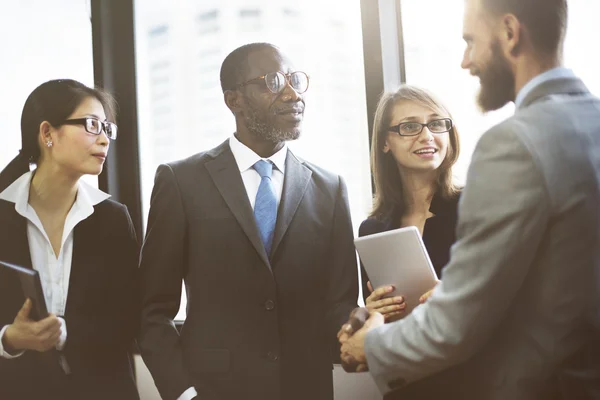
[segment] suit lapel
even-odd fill
[[[277,220],[273,240],[272,253],[274,255],[285,234],[293,218],[304,195],[311,177],[312,172],[295,157],[292,152],[288,150],[285,166],[285,175],[281,203],[278,212]]]
[[[220,146],[220,151],[213,160],[206,163],[205,165],[212,179],[218,190],[245,233],[266,265],[271,268],[268,256],[261,241],[252,210],[241,176],[233,155],[230,149],[228,142]]]
[[[0,260],[8,262],[27,268],[32,269],[32,263],[27,234],[27,220],[16,212],[14,208],[14,203],[0,200],[0,212],[2,223],[2,233],[0,236]]]

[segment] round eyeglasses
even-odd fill
[[[309,84],[309,78],[307,74],[301,71],[297,71],[287,74],[278,71],[276,72],[271,72],[259,77],[253,78],[245,82],[236,85],[236,88],[242,87],[254,82],[263,80],[265,82],[266,86],[272,93],[277,94],[283,91],[288,83],[299,95],[307,91]]]
[[[394,132],[402,136],[415,136],[419,135],[422,131],[424,127],[427,127],[431,133],[441,134],[447,132],[451,130],[453,126],[453,121],[449,118],[439,119],[433,120],[425,124],[417,122],[404,122],[394,126],[389,127],[388,131]]]
[[[106,121],[101,121],[97,118],[85,117],[87,118],[72,119],[66,120],[61,123],[61,125],[83,125],[87,132],[95,135],[99,135],[103,131],[109,139],[114,140],[117,138],[117,133],[118,129],[116,124]]]

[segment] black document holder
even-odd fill
[[[32,301],[32,307],[29,318],[36,321],[48,317],[48,312],[38,272],[35,270],[0,261],[0,266],[11,270],[18,275],[24,296]],[[39,353],[40,357],[46,362],[54,366],[59,364],[65,374],[69,375],[71,371],[64,354],[55,349],[53,349],[43,353]]]

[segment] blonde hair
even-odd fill
[[[431,93],[424,89],[409,85],[403,85],[394,92],[384,92],[381,96],[377,106],[374,118],[371,147],[371,167],[375,188],[373,209],[369,216],[380,220],[391,217],[396,209],[403,216],[406,209],[405,191],[400,176],[398,164],[390,153],[386,154],[383,150],[391,121],[391,114],[394,106],[401,102],[413,102],[430,109],[437,114],[452,117],[446,107]],[[457,128],[453,125],[449,133],[449,147],[445,158],[439,168],[437,183],[436,194],[444,198],[450,198],[456,195],[460,189],[454,182],[452,172],[452,167],[457,161],[459,154],[459,136]]]

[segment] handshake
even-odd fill
[[[346,372],[363,372],[368,371],[368,368],[364,346],[366,334],[371,330],[379,326],[384,325],[385,321],[383,315],[378,312],[371,312],[365,307],[360,307],[353,310],[347,323],[342,326],[337,335],[339,341],[341,345],[341,361],[343,367]]]
[[[389,322],[399,319],[403,313],[406,306],[402,297],[398,297],[384,298],[383,296],[393,291],[394,286],[384,286],[374,290],[369,282],[368,287],[372,294],[366,300],[366,307],[360,307],[353,310],[350,315],[348,322],[344,324],[338,332],[337,337],[341,345],[341,360],[343,368],[347,372],[363,372],[368,371],[368,365],[365,352],[365,338],[367,333],[372,330]],[[419,301],[422,305],[430,296],[433,291],[433,289],[422,295]]]

